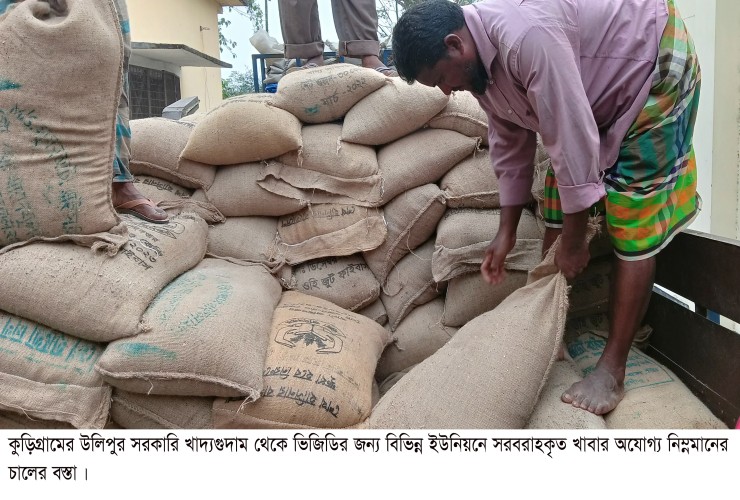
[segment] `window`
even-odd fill
[[[164,108],[180,99],[180,80],[174,73],[137,66],[129,66],[130,99],[130,119],[136,119],[154,117],[160,117]]]

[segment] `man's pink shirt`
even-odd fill
[[[550,155],[558,183],[563,213],[574,213],[588,208],[605,195],[600,173],[616,162],[622,140],[647,101],[661,37],[669,16],[664,0],[487,0],[463,7],[466,22],[488,74],[489,84],[486,93],[477,97],[488,116],[490,153],[494,170],[499,180],[501,205],[505,206],[526,204],[530,199],[537,131],[542,136],[543,144]]]

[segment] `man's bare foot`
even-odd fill
[[[603,415],[614,409],[622,399],[624,395],[623,379],[624,375],[623,371],[617,378],[609,370],[598,366],[583,380],[574,384],[562,394],[561,399],[564,402],[598,415]]]
[[[133,182],[114,182],[112,185],[112,202],[114,206],[119,213],[127,213],[147,221],[157,223],[163,223],[169,220],[168,214],[162,209],[157,207],[142,194],[138,191]],[[132,203],[138,199],[143,203]]]

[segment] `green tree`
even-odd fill
[[[222,79],[222,95],[224,99],[236,96],[254,92],[254,80],[251,70],[245,68],[245,72],[232,71],[226,79]]]
[[[247,18],[251,21],[255,31],[262,29],[263,25],[264,15],[262,10],[256,0],[248,0],[245,6],[239,7],[228,7],[228,12],[233,12]],[[225,36],[224,31],[232,22],[224,17],[220,17],[218,21],[219,40],[220,52],[222,53],[226,50],[231,53],[232,57],[236,57],[234,50],[237,46],[237,42],[230,39]]]
[[[378,30],[381,41],[389,39],[398,18],[407,9],[426,0],[378,0],[377,4],[378,20]],[[468,5],[480,0],[448,0],[460,5]]]

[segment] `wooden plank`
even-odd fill
[[[740,334],[714,323],[669,299],[657,294],[653,294],[646,320],[654,329],[649,346],[646,352],[675,373],[710,410],[728,426],[733,427],[740,414]]]
[[[677,235],[673,241],[657,256],[656,283],[694,302],[699,306],[718,313],[736,322],[740,322],[740,264],[740,242],[700,232],[688,230]]]

